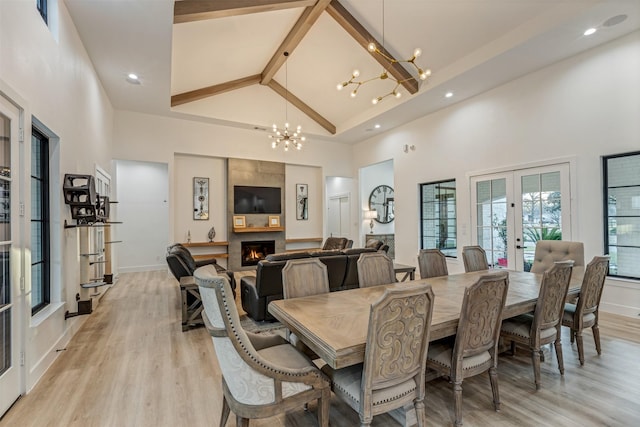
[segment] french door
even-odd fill
[[[472,241],[485,249],[489,264],[495,268],[506,268],[519,271],[529,271],[533,261],[536,242],[540,240],[571,240],[571,207],[569,167],[568,163],[516,170],[488,175],[471,177],[472,217]]]
[[[18,150],[13,148],[18,146],[19,124],[19,111],[0,94],[0,417],[21,394],[20,350],[19,319],[23,309],[18,278],[19,274],[16,267],[19,263],[19,256],[12,248],[12,240],[18,236],[16,223],[19,216],[17,208],[17,180],[14,180],[15,172],[11,166],[17,164]]]

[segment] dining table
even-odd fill
[[[338,369],[364,362],[365,348],[371,304],[380,299],[386,289],[407,286],[407,284],[420,282],[430,284],[435,296],[430,334],[431,341],[456,334],[465,289],[476,282],[482,276],[504,269],[478,271],[363,288],[358,288],[298,298],[271,301],[268,307],[269,312],[332,368]],[[509,287],[503,315],[503,319],[534,311],[543,275],[519,271],[509,271]],[[569,288],[567,299],[575,298],[579,293],[584,272],[584,267],[574,267]]]

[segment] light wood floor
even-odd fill
[[[122,274],[118,282],[103,298],[99,306],[33,390],[18,401],[0,422],[0,427],[11,426],[188,426],[193,427],[218,425],[221,405],[220,375],[210,339],[203,328],[181,332],[178,282],[164,272]],[[570,345],[567,332],[562,336],[566,370],[564,378],[559,375],[554,355],[549,350],[542,366],[542,389],[536,393],[529,355],[522,350],[516,357],[502,356],[499,365],[499,377],[502,411],[497,413],[492,410],[490,385],[487,377],[483,375],[466,380],[463,385],[463,419],[465,426],[640,426],[640,320],[602,314],[601,330],[603,354],[598,358],[590,334],[585,337],[586,348],[584,368],[579,366],[576,349]],[[440,379],[428,383],[426,407],[429,426],[451,425],[452,417],[452,395],[449,383]],[[315,405],[310,405],[310,411],[299,410],[274,418],[252,421],[251,426],[316,426]],[[358,415],[334,397],[331,403],[330,417],[332,427],[358,426]],[[373,426],[392,426],[396,423],[385,414],[374,418]],[[236,426],[231,418],[227,426]]]

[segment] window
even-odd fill
[[[430,249],[435,248],[441,250],[446,256],[457,257],[456,212],[456,185],[455,180],[446,180],[437,182],[420,184],[421,231],[421,249]]]
[[[48,9],[47,0],[36,0],[36,5],[38,10],[44,21],[44,22],[48,24],[48,19],[47,17],[48,13]]]
[[[50,303],[50,248],[49,207],[49,140],[34,127],[32,131],[31,157],[31,262],[32,293],[31,298],[32,314],[36,313]]]
[[[640,152],[629,153],[603,157],[604,190],[605,252],[611,256],[609,275],[626,278],[640,279],[640,226]]]

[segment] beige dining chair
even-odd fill
[[[218,274],[213,266],[208,265],[197,269],[193,274],[200,291],[204,307],[203,320],[211,336],[222,376],[223,399],[220,426],[224,427],[232,410],[236,415],[236,426],[248,427],[249,419],[266,418],[300,407],[313,400],[318,400],[318,424],[323,427],[328,427],[329,407],[331,394],[330,383],[324,374],[320,372],[310,360],[279,336],[268,334],[254,334],[247,332],[242,328],[231,289],[227,277]]]
[[[419,283],[413,283],[398,289],[387,289],[379,300],[371,304],[367,338],[363,363],[336,370],[326,365],[321,369],[332,379],[332,388],[336,396],[345,402],[359,414],[361,426],[370,426],[373,416],[412,404],[415,409],[419,427],[425,426],[425,366],[434,298],[430,285]]]
[[[465,272],[469,272],[485,270],[489,269],[485,250],[479,246],[475,245],[473,246],[464,246],[462,251],[462,255],[465,269]]]
[[[418,254],[418,265],[420,274],[420,278],[424,279],[425,278],[444,276],[448,275],[448,270],[445,256],[439,249],[421,249]]]
[[[515,355],[516,343],[527,345],[531,352],[536,389],[541,389],[540,378],[541,346],[554,343],[558,365],[560,373],[564,376],[564,369],[560,329],[563,310],[566,299],[572,272],[573,260],[556,262],[553,267],[545,272],[541,284],[538,298],[534,312],[506,319],[502,322],[501,335],[506,341],[511,341],[511,353]]]
[[[584,366],[584,351],[582,334],[582,330],[591,327],[596,348],[597,354],[601,355],[601,350],[598,321],[598,310],[605,280],[609,266],[609,256],[596,256],[587,266],[584,274],[580,292],[577,303],[565,303],[562,321],[562,326],[566,326],[570,328],[571,334],[571,342],[576,341],[580,364]]]
[[[367,253],[361,253],[357,262],[357,266],[359,287],[365,287],[389,284],[397,282],[394,269],[393,262],[385,253],[379,252],[369,252]]]
[[[582,242],[565,241],[557,240],[538,240],[536,244],[533,263],[530,272],[535,273],[543,273],[552,267],[555,261],[574,260],[574,267],[584,266],[584,247]]]
[[[456,335],[453,344],[449,338],[430,343],[427,358],[427,367],[449,377],[453,386],[455,419],[454,424],[458,426],[462,425],[462,384],[464,379],[488,371],[492,390],[494,407],[496,411],[500,411],[500,403],[497,372],[498,354],[498,346],[502,314],[508,291],[508,272],[502,271],[481,276],[476,283],[465,289]]]
[[[326,265],[317,258],[303,258],[303,259],[288,260],[282,271],[282,275],[283,293],[284,299],[295,298],[320,294],[330,292],[329,279]],[[303,343],[299,339],[296,335],[287,329],[285,334],[288,341],[298,349],[313,359],[319,358],[316,354]]]

